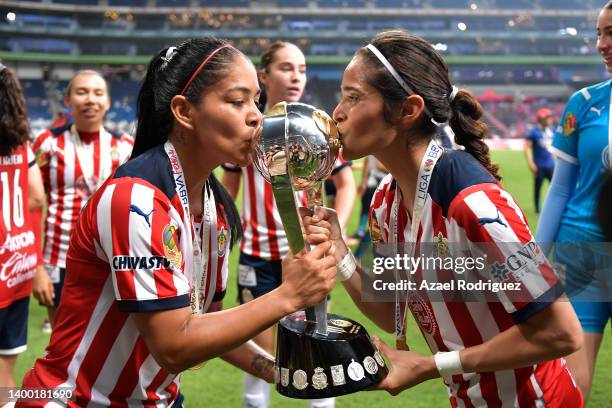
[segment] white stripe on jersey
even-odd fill
[[[243,222],[245,226],[243,238],[241,244],[241,252],[265,259],[274,260],[282,259],[288,253],[289,249],[287,238],[274,200],[274,209],[271,214],[268,214],[266,209],[266,190],[269,190],[267,194],[272,194],[271,187],[259,172],[252,166],[242,168],[243,182]],[[272,253],[270,244],[271,240],[275,240],[278,246],[278,253]],[[272,217],[271,229],[268,228],[268,217]],[[255,211],[253,214],[253,203],[255,207]],[[254,229],[252,223],[257,223]],[[260,248],[257,252],[257,246]]]
[[[479,381],[475,381],[467,390],[467,394],[472,404],[477,407],[484,407],[487,405],[486,400],[482,397],[482,393]],[[463,375],[464,379],[469,380],[469,378],[465,378],[468,376]],[[472,382],[474,376],[472,374]],[[460,398],[457,399],[461,400]]]
[[[84,332],[81,340],[68,366],[67,372],[68,376],[65,382],[56,388],[74,388],[76,385],[76,379],[83,360],[87,355],[92,342],[96,335],[101,324],[114,302],[114,297],[111,292],[112,286],[110,274],[106,280],[90,319]]]
[[[543,398],[543,392],[540,386],[540,385],[535,377],[535,373],[537,368],[537,364],[533,366],[534,371],[530,377],[530,381],[535,391],[538,398],[541,399]],[[536,401],[536,407],[541,408],[545,406],[545,405],[543,401],[539,400],[540,401]]]
[[[118,255],[128,255],[131,257],[146,257],[148,258],[152,256],[151,243],[151,229],[144,217],[135,212],[130,210],[128,224],[129,222],[129,254],[115,254]],[[138,273],[134,273],[134,282],[136,293],[136,298],[140,300],[151,299],[158,299],[157,290],[154,275],[154,270],[139,268]],[[149,222],[151,221],[153,206],[154,190],[141,184],[134,184],[131,193],[131,203],[139,208],[145,214],[149,214]],[[150,236],[141,236],[146,233]]]
[[[179,375],[169,374],[160,385],[154,393],[159,396],[163,401],[167,401],[171,396],[169,392],[165,390],[169,385],[173,383],[173,382],[177,384],[177,391],[178,388]],[[156,405],[163,408],[164,406],[162,402],[157,402]]]
[[[136,342],[140,335],[132,319],[128,318],[122,328],[115,340],[106,358],[103,366],[97,377],[95,382],[91,389],[91,400],[87,407],[96,405],[107,406],[111,405],[108,397],[115,387],[126,362],[132,353]]]
[[[105,254],[113,254],[112,230],[111,225],[111,206],[114,190],[116,186],[115,184],[111,184],[104,189],[97,208],[97,224],[98,235],[97,240],[100,244]],[[118,286],[115,278],[112,279],[113,288],[118,300],[121,300]],[[104,256],[97,255],[103,260],[109,262],[109,265],[112,265],[112,258],[108,259]],[[114,270],[110,273],[114,274]]]
[[[138,376],[140,381],[135,387],[129,399],[137,400],[141,400],[142,396],[146,395],[147,389],[155,378],[159,372],[160,367],[159,366],[152,354],[149,354],[142,363],[140,367]],[[139,407],[142,405],[138,405]]]
[[[502,406],[509,406],[514,407],[518,406],[517,386],[516,381],[515,370],[503,370],[501,371],[495,371],[495,378],[497,390],[497,394],[502,402]]]

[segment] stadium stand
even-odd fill
[[[247,54],[256,56],[273,41],[278,39],[296,42],[308,56],[310,82],[306,98],[330,111],[335,106],[339,81],[344,67],[356,49],[377,32],[385,29],[400,28],[426,38],[447,57],[455,83],[477,90],[478,97],[507,85],[513,85],[517,90],[511,101],[483,100],[489,110],[491,123],[502,137],[520,136],[525,126],[523,118],[540,105],[564,101],[570,92],[588,83],[595,83],[604,77],[594,46],[593,20],[599,3],[592,0],[489,0],[485,1],[451,0],[259,0],[47,0],[38,2],[3,1],[0,5],[0,57],[5,63],[14,66],[27,87],[26,98],[33,124],[50,120],[62,107],[60,90],[64,81],[78,69],[89,68],[103,69],[109,81],[113,103],[108,115],[109,125],[127,129],[133,126],[134,103],[143,70],[151,55],[163,47],[179,43],[183,39],[204,34],[212,34],[227,39]],[[32,62],[40,52],[46,55],[44,64]],[[51,72],[45,77],[43,66]]]

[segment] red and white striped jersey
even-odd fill
[[[64,268],[65,266],[70,234],[81,210],[91,195],[117,168],[129,158],[133,145],[133,139],[128,135],[111,133],[104,128],[100,129],[99,136],[88,140],[84,135],[80,137],[73,124],[69,123],[61,127],[46,130],[39,135],[34,143],[36,158],[41,170],[47,196],[48,205],[44,228],[45,241],[43,254],[45,265],[52,267]]]
[[[478,257],[483,246],[501,262],[512,256],[508,249],[531,245],[536,246],[523,212],[512,198],[477,160],[464,151],[446,150],[433,170],[417,238],[416,255],[428,244],[444,245],[447,251],[460,247],[465,256]],[[511,327],[524,321],[547,306],[563,292],[562,286],[550,265],[544,260],[533,273],[508,273],[501,277],[514,282],[522,282],[520,293],[497,292],[498,301],[466,302],[428,299],[426,292],[416,290],[407,292],[407,303],[432,352],[458,350],[481,344]],[[545,406],[549,407],[576,406],[567,402],[582,400],[562,358],[518,369],[483,373],[468,373],[445,378],[452,406],[501,406],[522,407]],[[401,194],[396,195],[396,182],[389,173],[381,182],[372,200],[370,216],[370,229],[374,241],[383,243],[396,242],[394,225],[398,225],[397,242],[409,242],[411,238],[411,223],[401,199]],[[419,289],[422,281],[443,283],[453,279],[453,272],[441,270],[425,271],[419,268],[412,277]],[[488,268],[483,274],[492,281],[500,281]],[[394,216],[393,211],[395,198],[400,196],[399,209]]]
[[[31,227],[28,206],[28,169],[35,164],[34,156],[30,148],[26,143],[14,149],[10,155],[0,157],[0,207],[1,211],[0,226],[0,308],[6,307],[14,301],[29,296],[37,263],[37,255],[34,232]]]
[[[165,371],[154,359],[130,316],[130,312],[152,312],[193,306],[190,301],[195,291],[191,282],[204,282],[196,288],[202,295],[204,308],[193,313],[204,313],[210,304],[223,298],[227,280],[230,235],[224,209],[215,203],[213,194],[207,186],[209,208],[215,209],[209,224],[198,230],[209,232],[203,237],[207,272],[201,280],[185,265],[192,265],[196,250],[193,242],[187,242],[184,215],[182,204],[176,190],[171,165],[163,146],[158,146],[127,162],[92,196],[77,221],[68,253],[66,275],[55,327],[45,354],[25,376],[22,386],[52,389],[60,387],[76,387],[76,401],[68,403],[68,407],[101,406],[128,406],[132,407],[180,405],[179,376]],[[42,406],[45,402],[25,403],[16,406]]]
[[[275,201],[271,184],[267,182],[259,172],[251,165],[240,168],[226,163],[223,167],[226,171],[242,171],[243,181],[243,198],[242,209],[243,237],[240,245],[241,253],[269,260],[280,260],[288,254],[289,245]],[[352,164],[339,158],[336,162],[332,175]],[[304,192],[296,192],[296,198],[304,207],[306,204],[306,196]]]

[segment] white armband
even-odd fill
[[[440,352],[436,353],[434,357],[436,366],[439,372],[442,377],[447,377],[458,374],[464,373],[460,358],[460,354],[458,350],[455,351],[447,352]]]
[[[345,281],[349,279],[355,271],[357,266],[355,258],[352,252],[349,248],[347,253],[341,261],[336,264],[337,270],[337,279],[340,281]]]

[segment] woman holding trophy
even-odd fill
[[[318,244],[311,252],[290,255],[282,262],[284,280],[277,289],[249,303],[230,310],[220,311],[225,288],[229,247],[242,234],[237,211],[228,195],[212,174],[214,168],[226,162],[247,166],[253,159],[255,142],[261,131],[262,116],[257,107],[259,92],[255,68],[243,54],[225,42],[211,38],[189,40],[161,51],[151,61],[138,98],[138,125],[132,157],[94,194],[82,212],[73,234],[68,256],[65,286],[53,333],[45,354],[24,377],[23,388],[73,389],[73,406],[145,405],[182,406],[178,373],[215,357],[220,356],[251,373],[273,382],[273,363],[267,353],[247,341],[289,313],[319,303],[334,286],[335,258],[329,254],[331,243]],[[46,405],[49,401],[18,401],[17,407]]]
[[[245,303],[261,296],[278,287],[282,283],[281,262],[289,250],[289,245],[273,193],[272,187],[252,165],[240,167],[235,164],[225,163],[224,170],[223,183],[232,197],[237,198],[241,177],[243,181],[242,210],[242,217],[244,228],[244,236],[240,244],[240,259],[238,269],[238,286],[240,303]],[[262,56],[258,72],[259,79],[265,90],[265,112],[280,102],[298,102],[302,97],[307,82],[305,56],[297,46],[288,42],[274,42]],[[355,190],[350,163],[338,159],[335,164],[331,179],[337,191],[335,207],[339,215],[340,223],[344,227],[350,216]],[[269,406],[269,384],[258,377],[245,372],[244,385],[244,406],[262,408]],[[254,341],[270,353],[275,353],[275,331],[272,327],[257,336]],[[310,406],[320,408],[329,408],[334,406],[333,399],[312,400]],[[305,205],[305,193],[299,192],[297,198]]]
[[[400,31],[389,31],[377,35],[368,46],[359,49],[343,74],[340,102],[333,113],[342,139],[343,153],[347,159],[355,159],[372,154],[391,172],[379,185],[372,201],[370,221],[373,240],[410,249],[404,253],[413,258],[428,243],[437,244],[449,251],[455,244],[467,249],[467,256],[477,256],[482,247],[492,248],[500,266],[510,256],[504,243],[514,243],[539,251],[522,212],[513,199],[500,185],[497,166],[491,163],[484,139],[488,129],[481,120],[482,108],[470,93],[450,85],[447,64],[427,41]],[[569,303],[562,300],[563,288],[545,259],[535,268],[521,274],[487,269],[483,273],[493,280],[509,280],[524,288],[517,294],[499,291],[497,300],[464,302],[445,299],[433,301],[420,290],[406,290],[405,302],[365,302],[362,297],[369,278],[367,273],[357,265],[343,239],[333,210],[318,208],[312,217],[305,217],[307,240],[312,244],[332,239],[339,266],[338,277],[361,310],[380,327],[397,335],[398,351],[378,341],[379,348],[390,359],[391,371],[378,386],[394,395],[426,380],[442,377],[448,388],[452,406],[582,406],[582,397],[561,357],[578,349],[582,342],[577,318]],[[405,313],[410,308],[434,356],[425,356],[408,350],[405,340]],[[444,150],[433,141],[437,126],[449,123],[462,150]],[[437,271],[432,275],[442,281],[455,271]],[[426,272],[419,269],[412,277],[418,284]]]

